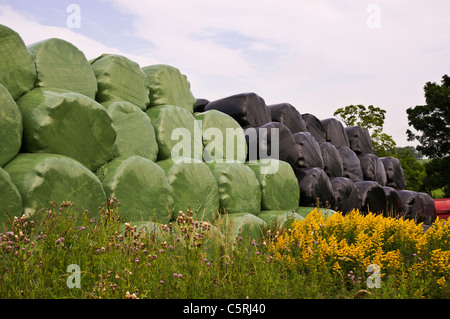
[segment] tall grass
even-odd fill
[[[380,216],[373,222],[374,217],[351,214],[344,216],[338,214],[325,218],[316,210],[300,221],[292,221],[283,225],[273,224],[263,228],[260,237],[235,232],[233,226],[226,223],[226,216],[219,217],[213,224],[195,220],[189,210],[180,214],[176,221],[165,225],[144,221],[135,222],[123,220],[120,213],[120,203],[115,199],[111,199],[99,208],[100,218],[94,218],[86,211],[79,212],[73,203],[65,202],[58,206],[53,202],[47,210],[42,210],[30,218],[14,218],[0,236],[0,298],[277,298],[351,298],[362,295],[367,298],[449,298],[449,225],[439,221],[425,233],[412,233],[421,240],[408,239],[402,221]],[[366,282],[370,274],[366,272],[367,263],[379,263],[382,268],[381,288],[368,288]],[[79,265],[79,288],[69,288],[68,281],[72,280],[74,274],[68,270],[68,265]],[[375,234],[379,234],[384,231],[374,252]],[[331,246],[334,240],[337,244],[334,254]],[[415,229],[411,223],[406,232]],[[370,239],[373,245],[362,245]]]

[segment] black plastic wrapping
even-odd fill
[[[330,179],[333,191],[335,202],[334,210],[339,211],[345,214],[355,209],[361,210],[362,202],[358,190],[351,179],[343,177],[336,177]]]
[[[435,203],[433,199],[429,194],[421,192],[418,192],[418,195],[422,202],[423,208],[423,216],[419,216],[418,222],[422,222],[427,225],[431,225],[436,219],[437,215],[435,205]]]
[[[401,200],[402,204],[402,216],[407,219],[417,220],[424,216],[424,209],[423,202],[419,196],[418,192],[407,190],[398,190],[397,192]]]
[[[360,164],[363,176],[363,180],[370,181],[376,181],[383,187],[386,183],[386,173],[382,162],[376,155],[372,154],[364,154],[366,155],[359,156]]]
[[[359,158],[349,147],[342,146],[344,147],[337,148],[341,156],[343,165],[343,176],[351,179],[355,182],[363,181],[363,176]]]
[[[387,198],[385,193],[382,187],[377,182],[371,181],[363,181],[359,182],[354,183],[359,193],[362,203],[361,212],[367,213],[371,212],[375,214],[383,214],[386,210]]]
[[[217,100],[209,102],[205,107],[205,111],[214,109],[227,114],[234,118],[243,128],[260,126],[271,122],[271,115],[270,110],[265,103],[264,99],[254,93],[241,93]]]
[[[321,120],[321,122],[326,134],[326,141],[330,142],[338,148],[343,147],[349,147],[349,141],[343,125],[338,119],[334,118],[329,118],[327,119]]]
[[[291,130],[291,133],[303,132],[307,132],[306,124],[298,110],[295,107],[288,103],[282,103],[278,104],[274,104],[268,106],[271,112],[271,121],[278,122],[282,123]]]
[[[343,177],[344,171],[343,165],[342,158],[338,149],[334,145],[329,142],[324,142],[319,144],[321,151],[323,161],[324,165],[324,170],[330,178],[335,177]]]
[[[334,196],[332,186],[330,181],[327,175],[322,169],[318,168],[313,168],[309,169],[300,169],[294,170],[299,183],[300,191],[300,197],[299,206],[307,206],[314,207],[318,205],[321,207],[325,207],[329,206],[330,208],[334,208]]]
[[[311,133],[319,144],[325,142],[326,140],[326,133],[321,122],[318,118],[311,114],[307,113],[303,114],[302,113],[302,118],[305,122],[307,131]]]
[[[244,130],[248,148],[247,157],[247,161],[248,161],[271,157],[284,161],[290,164],[293,168],[297,168],[300,157],[295,141],[291,132],[284,124],[277,122],[271,122],[259,127],[251,127]],[[277,146],[276,145],[272,146],[273,129],[278,129],[278,139],[273,142],[278,143],[278,158],[272,153],[272,148]]]
[[[402,203],[396,189],[392,188],[393,187],[382,186],[383,189],[385,193],[387,201],[385,215],[390,217],[394,217],[395,218],[401,215],[402,211]]]
[[[404,190],[406,186],[406,181],[403,169],[400,162],[397,158],[391,157],[383,157],[379,159],[382,161],[386,174],[386,186],[392,187],[400,190]]]
[[[210,101],[206,99],[201,98],[197,98],[194,107],[194,112],[204,112],[205,110],[205,108]]]
[[[352,126],[347,128],[346,126],[345,131],[347,135],[349,143],[349,147],[358,155],[373,154],[373,150],[372,141],[371,137],[369,133],[365,128],[358,126]]]
[[[324,168],[324,164],[319,144],[317,142],[313,136],[308,132],[298,132],[293,135],[300,158],[299,157],[298,166],[301,168],[310,168],[317,167],[322,169]]]

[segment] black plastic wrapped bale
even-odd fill
[[[295,107],[288,103],[281,103],[279,104],[274,104],[268,106],[271,112],[271,120],[275,122],[279,122],[283,124],[290,129],[293,134],[299,132],[307,132],[306,124],[301,115]]]
[[[372,181],[363,181],[359,182],[354,183],[357,189],[362,202],[361,212],[367,213],[371,212],[375,214],[383,214],[386,209],[387,198],[383,189],[381,185],[376,182]]]
[[[267,106],[263,98],[254,93],[241,93],[217,100],[209,102],[204,111],[212,110],[214,109],[227,114],[234,118],[243,128],[260,126],[271,122],[271,115],[270,110]]]
[[[321,122],[326,134],[326,141],[330,142],[338,148],[345,146],[345,147],[349,147],[349,141],[343,125],[338,119],[334,118],[330,118],[321,120]]]
[[[300,168],[310,168],[317,167],[323,169],[324,167],[321,150],[319,145],[313,136],[308,132],[298,132],[293,135],[300,158],[298,164]]]
[[[379,159],[382,161],[386,174],[386,186],[392,187],[396,189],[404,190],[406,186],[406,181],[403,169],[399,160],[399,159],[392,157],[383,157]]]
[[[307,113],[303,114],[302,113],[302,118],[305,122],[307,131],[311,133],[315,138],[318,143],[322,143],[326,141],[326,133],[324,128],[321,122],[318,118],[311,114]]]
[[[357,155],[348,147],[344,147],[337,148],[342,158],[343,168],[343,176],[351,179],[355,182],[363,181],[363,176],[360,161]]]
[[[386,173],[384,169],[384,166],[382,162],[376,155],[372,154],[366,154],[359,157],[361,168],[363,175],[363,180],[370,181],[376,181],[383,187],[386,183]]]
[[[204,112],[205,110],[205,108],[209,102],[209,100],[201,98],[197,98],[196,101],[194,108],[194,112]]]
[[[361,210],[362,202],[358,191],[352,180],[348,178],[342,177],[336,177],[330,179],[333,191],[335,201],[335,205],[334,210],[339,211],[345,214],[352,211],[354,209]]]
[[[349,143],[349,147],[358,155],[373,154],[373,150],[372,141],[371,137],[368,131],[364,128],[360,126],[351,126],[344,129],[347,135]]]
[[[289,163],[292,167],[294,169],[298,167],[298,163],[300,156],[293,136],[288,128],[284,124],[277,122],[271,122],[256,128],[252,127],[244,130],[248,148],[247,161],[257,160],[263,158],[275,158]],[[276,138],[276,134],[278,134],[278,138]],[[276,143],[272,143],[273,140]]]
[[[396,189],[386,186],[382,186],[383,189],[385,193],[387,200],[387,206],[386,204],[387,211],[385,215],[392,217],[396,217],[400,215],[402,211],[402,203]]]
[[[424,215],[423,206],[423,202],[419,196],[418,192],[407,190],[398,190],[397,192],[401,200],[402,204],[402,216],[407,219],[417,220]]]
[[[423,216],[419,216],[422,218],[419,218],[418,222],[423,222],[424,224],[431,225],[436,219],[437,215],[435,205],[435,203],[433,199],[429,194],[421,192],[418,192],[418,197],[422,200],[423,206]]]
[[[321,152],[324,165],[324,170],[330,178],[335,177],[342,177],[344,173],[343,163],[342,158],[338,149],[334,145],[329,142],[324,142],[319,144]]]
[[[298,169],[294,170],[299,183],[300,191],[300,197],[299,206],[305,206],[314,207],[318,206],[323,207],[334,207],[334,196],[332,186],[330,181],[327,175],[322,169],[318,168],[313,168],[309,169]]]

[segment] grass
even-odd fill
[[[346,215],[338,214],[325,218],[316,209],[302,221],[291,221],[283,225],[268,225],[260,236],[251,236],[245,233],[234,233],[231,226],[223,232],[225,220],[220,218],[213,224],[194,220],[190,211],[181,214],[176,221],[166,225],[151,223],[134,223],[121,219],[120,204],[115,198],[100,206],[100,217],[95,219],[87,212],[79,212],[73,203],[52,204],[47,211],[42,210],[29,219],[15,217],[0,236],[0,298],[190,298],[194,299],[211,298],[360,298],[449,298],[449,225],[439,221],[424,234],[420,225],[382,216],[364,216],[357,213]],[[368,264],[379,264],[381,268],[381,288],[368,288],[367,280],[371,274],[366,272]],[[69,265],[78,265],[80,273],[73,273]]]

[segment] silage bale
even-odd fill
[[[357,188],[352,180],[348,178],[344,177],[336,177],[330,179],[333,191],[335,202],[334,210],[339,211],[345,214],[355,209],[361,210],[362,205],[362,201]]]
[[[417,221],[418,223],[422,222],[427,225],[430,225],[436,220],[437,216],[436,210],[435,203],[433,199],[429,194],[422,192],[418,192],[418,195],[422,202],[423,208],[423,215],[418,217]]]
[[[334,145],[338,148],[343,147],[350,147],[349,142],[347,134],[343,125],[338,119],[334,118],[326,118],[328,119],[321,120],[321,122],[326,134],[326,140]]]
[[[281,103],[279,104],[274,104],[268,106],[271,112],[271,121],[283,123],[286,127],[290,129],[292,134],[299,132],[307,132],[306,124],[298,110],[295,107],[288,103]]]
[[[275,159],[270,159],[263,161],[260,160],[247,162],[246,165],[252,169],[259,182],[261,190],[261,210],[285,210],[294,209],[298,207],[300,195],[300,191],[297,179],[291,166],[287,163],[283,161]]]
[[[204,111],[213,110],[217,110],[227,114],[234,118],[243,128],[261,126],[270,122],[271,122],[271,115],[270,110],[267,106],[263,98],[254,93],[242,93],[209,102]]]
[[[72,44],[64,40],[56,38],[51,38],[32,44],[27,47],[29,51],[33,54],[37,74],[35,83],[35,87],[52,88],[58,88],[82,94],[94,100],[97,92],[97,80],[91,66],[85,56],[84,53]]]
[[[22,197],[24,214],[28,217],[33,215],[34,213],[42,208],[47,209],[49,201],[53,201],[57,204],[67,201],[73,202],[79,210],[87,210],[94,216],[99,216],[98,208],[107,199],[101,183],[95,175],[79,162],[66,156],[54,154],[36,153],[32,154],[28,153],[22,153],[4,167],[5,171],[9,173],[12,181],[17,187]]]
[[[36,88],[21,97],[17,102],[22,113],[24,130],[23,137],[23,151],[34,153],[51,153],[65,155],[77,160],[91,170],[94,171],[113,157],[113,150],[116,137],[116,132],[112,124],[112,120],[105,108],[93,100],[83,95],[58,89],[52,89]]]
[[[324,162],[322,157],[322,153],[319,145],[313,136],[308,132],[298,132],[293,134],[293,138],[294,138],[299,155],[298,168],[311,168],[316,167],[324,169]]]
[[[270,226],[274,226],[280,230],[285,227],[289,227],[293,221],[299,221],[305,218],[300,215],[294,209],[292,210],[264,210],[257,216],[265,222]]]
[[[361,212],[368,213],[370,212],[376,214],[385,214],[386,209],[388,204],[388,200],[384,190],[381,185],[374,181],[361,181],[354,183],[357,189],[361,199],[362,203]]]
[[[173,208],[173,200],[168,179],[163,169],[151,160],[138,156],[116,158],[105,165],[103,169],[104,173],[102,179],[102,184],[108,197],[116,197],[122,205],[120,210],[125,217],[134,221],[147,221],[151,219],[156,222],[163,223],[168,223],[171,219]]]
[[[186,212],[188,208],[194,213],[194,219],[208,221],[212,221],[219,210],[219,191],[216,180],[208,166],[203,161],[195,161],[191,163],[180,162],[176,163],[170,159],[156,162],[166,173],[171,190],[172,197],[174,202],[174,210],[175,214],[180,211]]]
[[[235,240],[240,238],[238,237],[244,238],[248,240],[253,239],[258,239],[262,238],[263,234],[263,228],[267,227],[267,223],[260,218],[252,214],[246,213],[236,213],[234,214],[222,214],[218,222],[217,223],[221,232],[230,240]]]
[[[358,156],[368,154],[373,154],[372,140],[370,135],[366,128],[358,126],[345,127],[345,132],[347,135],[349,142],[349,146]]]
[[[319,144],[325,142],[326,142],[326,133],[324,128],[321,122],[318,118],[311,114],[307,113],[303,114],[302,113],[302,118],[305,122],[307,131],[311,133],[311,134],[316,140]]]
[[[178,69],[169,65],[160,64],[144,67],[141,69],[147,76],[150,89],[149,94],[150,102],[149,107],[153,107],[163,105],[175,105],[183,108],[192,113],[196,102],[196,100],[190,89],[190,84],[187,79],[186,75],[182,74]]]
[[[312,207],[319,206],[330,207],[334,207],[334,196],[332,186],[329,178],[323,170],[319,168],[312,168],[308,169],[299,169],[295,170],[295,174],[297,178],[299,184],[300,192],[300,197],[299,206],[308,206]]]
[[[138,155],[153,161],[157,161],[158,149],[158,145],[156,139],[155,132],[150,119],[140,108],[129,102],[114,102],[108,106],[107,110],[113,122],[117,135],[114,145],[114,157],[128,157]]]
[[[19,191],[16,186],[12,181],[10,175],[4,170],[0,167],[0,232],[3,230],[3,226],[6,226],[6,220],[12,220],[14,216],[20,217],[22,214],[22,199]]]
[[[392,188],[393,187],[382,186],[383,189],[385,193],[387,201],[387,211],[385,215],[396,218],[397,217],[401,214],[402,210],[402,203],[396,189]],[[434,206],[434,202],[433,200],[433,204]]]
[[[403,169],[400,162],[398,158],[387,156],[389,157],[384,157],[380,158],[383,164],[385,170],[386,176],[386,186],[392,187],[400,190],[404,190],[406,186],[406,181]]]
[[[323,168],[326,173],[330,178],[335,177],[342,177],[344,173],[343,163],[342,158],[338,149],[334,145],[329,142],[324,142],[319,144],[323,161],[324,163],[324,168]]]
[[[418,192],[407,190],[397,190],[397,193],[400,198],[402,205],[402,217],[408,219],[418,220],[424,216],[424,210],[423,201],[420,197]]]
[[[105,54],[95,59],[90,61],[92,68],[97,79],[98,91],[96,95],[96,101],[107,107],[110,103],[118,101],[126,101],[134,104],[142,110],[146,110],[150,102],[149,97],[149,85],[147,75],[142,71],[137,63],[121,55]]]
[[[23,127],[22,116],[19,108],[10,94],[4,86],[0,84],[0,167],[2,167],[17,155],[21,147],[22,141]]]
[[[316,209],[319,212],[325,217],[329,217],[336,213],[336,211],[328,208],[313,208],[309,206],[299,206],[295,211],[297,214],[304,218],[306,218],[308,215],[310,213]]]
[[[363,175],[359,158],[349,147],[343,146],[338,148],[338,150],[341,156],[343,165],[343,176],[351,179],[355,182],[363,181]]]
[[[247,144],[243,129],[241,127],[231,116],[216,110],[212,110],[201,113],[194,114],[195,119],[201,121],[202,129],[202,139],[204,148],[203,155],[203,160],[206,162],[219,161],[245,162],[247,155]]]
[[[202,98],[196,98],[196,102],[194,108],[194,112],[204,112],[205,110],[205,108],[210,101],[206,99]]]
[[[220,205],[221,213],[226,213],[230,214],[239,213],[246,213],[256,215],[258,215],[261,209],[261,192],[259,183],[252,169],[242,163],[207,163],[216,180],[218,186],[219,192]]]
[[[202,133],[193,115],[188,111],[180,107],[172,105],[165,105],[148,108],[145,113],[149,116],[152,124],[154,128],[159,150],[158,155],[158,160],[163,160],[171,158],[173,161],[177,158],[191,158],[201,160],[203,150]],[[172,155],[172,150],[175,145],[177,147]]]
[[[0,82],[9,92],[15,101],[16,100],[33,88],[36,77],[36,70],[32,54],[27,49],[24,42],[18,33],[11,29],[5,26],[0,24]]]

